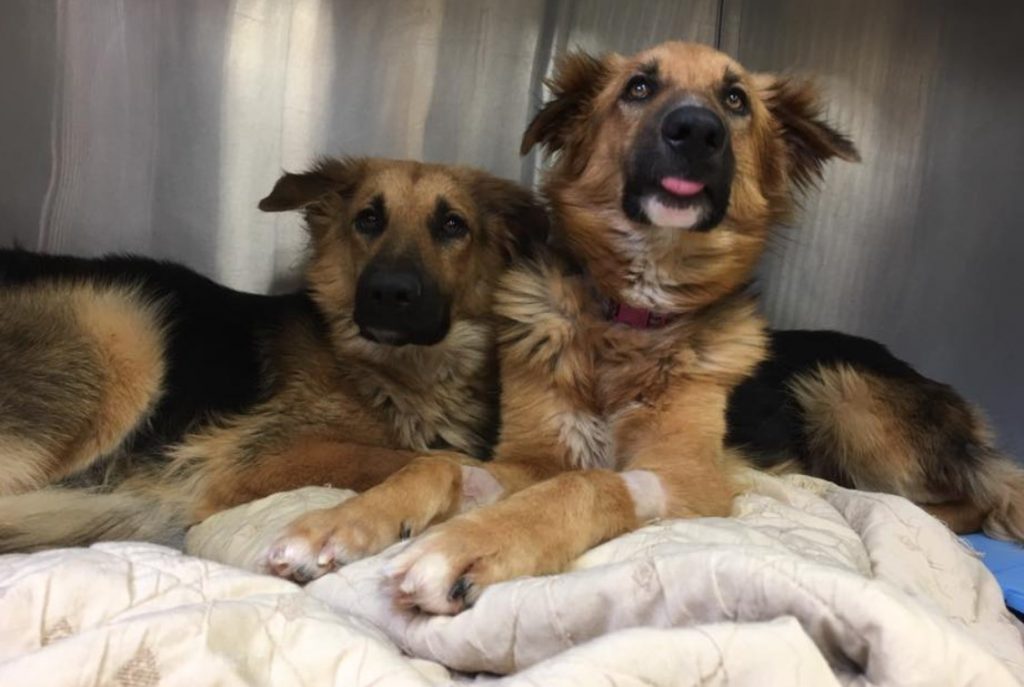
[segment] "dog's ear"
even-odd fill
[[[550,229],[550,219],[547,209],[537,194],[519,184],[478,171],[472,183],[473,195],[482,206],[486,214],[499,220],[501,227],[499,241],[504,258],[509,262],[532,255],[535,247],[546,242]]]
[[[352,194],[365,173],[367,162],[364,158],[324,158],[317,161],[313,168],[306,172],[297,174],[287,173],[280,177],[269,194],[259,202],[258,207],[265,212],[280,212],[302,208],[318,200],[327,193],[334,192],[344,197]]]
[[[588,113],[593,100],[601,90],[610,74],[607,58],[592,56],[584,52],[578,51],[569,53],[558,59],[553,77],[545,82],[553,96],[540,110],[530,123],[522,138],[520,154],[525,156],[534,146],[541,144],[549,154],[559,150],[565,145],[568,135]]]
[[[761,74],[754,77],[764,103],[777,124],[778,131],[786,147],[789,160],[789,177],[799,186],[806,186],[820,178],[824,163],[834,157],[853,162],[860,162],[860,156],[851,140],[828,124],[823,118],[823,108],[818,91],[813,82],[768,74]]]

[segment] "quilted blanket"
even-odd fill
[[[487,590],[473,608],[455,617],[429,617],[394,607],[380,581],[382,567],[401,545],[302,587],[258,573],[260,552],[282,524],[303,510],[336,503],[350,494],[318,487],[278,495],[216,516],[190,531],[186,554],[154,545],[121,543],[0,558],[0,685],[370,685],[435,685],[465,682],[502,685],[979,685],[1018,685],[1024,678],[1024,628],[1005,611],[997,584],[972,551],[939,523],[900,497],[849,491],[805,476],[780,478],[751,473],[749,491],[737,500],[735,518],[660,522],[589,551],[564,575],[511,581]]]

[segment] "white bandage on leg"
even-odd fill
[[[643,470],[634,470],[620,473],[634,503],[636,517],[641,522],[645,522],[662,517],[666,514],[666,496],[665,491],[658,476],[652,472]]]
[[[504,490],[500,483],[486,469],[463,465],[461,469],[462,473],[462,480],[460,512],[464,512],[493,503],[500,499]]]

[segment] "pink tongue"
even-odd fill
[[[687,197],[695,195],[704,189],[705,184],[699,182],[691,181],[676,177],[666,177],[661,180],[662,187],[667,191],[675,195]]]

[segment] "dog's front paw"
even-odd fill
[[[502,523],[474,514],[459,517],[437,526],[412,543],[388,563],[383,572],[393,586],[396,603],[436,614],[456,614],[473,605],[484,588],[492,584],[517,577],[552,571],[542,561],[529,527],[516,528],[508,522]]]
[[[357,496],[333,508],[313,511],[300,517],[287,526],[283,534],[270,545],[263,556],[264,566],[269,573],[301,582],[308,582],[344,565],[377,553],[398,540],[411,534],[400,518],[369,508],[363,502],[366,496]]]

